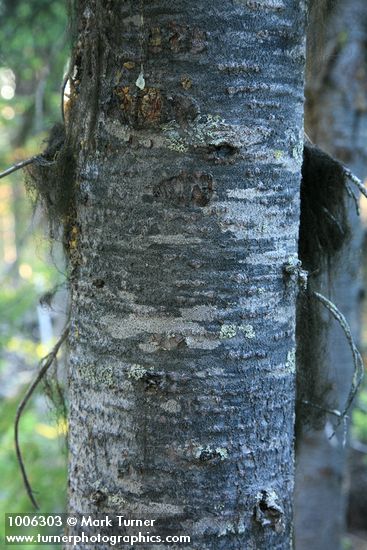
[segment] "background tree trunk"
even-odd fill
[[[313,142],[349,167],[361,178],[365,177],[367,164],[366,145],[367,125],[366,64],[367,15],[365,0],[341,0],[332,4],[332,9],[325,20],[318,16],[310,21],[308,55],[306,119],[306,130]],[[306,431],[298,445],[295,502],[295,537],[297,550],[336,550],[342,547],[342,538],[346,530],[347,466],[347,448],[343,446],[343,428],[339,429],[336,438],[328,439],[333,430],[329,418],[324,429]],[[361,287],[359,272],[362,241],[362,228],[353,200],[348,199],[348,207],[351,238],[337,258],[318,278],[320,292],[329,297],[346,317],[357,340],[358,340]],[[329,379],[334,383],[328,399],[338,408],[342,409],[350,389],[353,373],[351,352],[340,327],[333,321],[327,339]]]
[[[190,534],[192,543],[179,548],[289,550],[292,526],[294,393],[295,389],[295,320],[296,278],[284,274],[284,264],[296,257],[299,216],[299,187],[303,145],[304,2],[295,0],[237,0],[233,1],[159,0],[153,2],[80,0],[77,4],[72,94],[68,138],[78,152],[74,217],[66,235],[73,269],[70,393],[70,512],[120,513],[133,518],[160,518],[158,534]]]

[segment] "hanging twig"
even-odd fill
[[[50,353],[41,360],[40,364],[40,368],[33,381],[30,385],[26,393],[18,406],[14,424],[14,433],[16,453],[18,462],[22,475],[26,491],[35,509],[38,511],[39,507],[33,495],[33,491],[26,472],[19,442],[19,424],[22,413],[34,391],[54,361],[61,346],[66,339],[69,333],[69,325],[68,323],[60,338]]]
[[[333,303],[324,296],[317,292],[313,292],[314,297],[326,308],[339,323],[345,335],[352,353],[354,366],[354,371],[351,388],[344,408],[341,412],[336,427],[338,427],[346,415],[354,399],[362,380],[364,372],[364,366],[362,357],[356,346],[349,326],[344,316]],[[334,432],[331,437],[336,433]]]

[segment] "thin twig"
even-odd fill
[[[343,437],[342,444],[344,448],[347,440],[347,420],[350,418],[345,414],[336,409],[329,409],[314,403],[307,400],[302,400],[301,402],[306,405],[310,406],[329,414],[335,416],[339,419],[337,426],[339,426],[340,422],[343,421],[344,430],[343,431]],[[329,438],[330,439],[334,438],[335,433],[335,428]]]
[[[367,445],[357,440],[352,440],[350,443],[350,447],[354,450],[364,454],[367,454]]]
[[[302,400],[301,402],[306,405],[310,406],[329,414],[335,416],[339,419],[337,426],[339,426],[340,422],[343,421],[344,430],[343,431],[343,440],[342,443],[344,448],[347,440],[347,421],[349,418],[344,411],[343,413],[336,409],[329,409],[314,403],[307,400]],[[335,433],[335,428],[329,438],[330,439],[334,438]]]
[[[361,215],[360,214],[360,211],[358,199],[354,192],[348,184],[347,181],[345,185],[347,193],[353,201],[355,206],[357,216]]]
[[[314,403],[307,400],[302,400],[301,402],[306,405],[310,406],[317,409],[329,414],[333,415],[339,418],[342,417],[342,413],[338,410],[336,409],[332,409],[326,408],[320,405]]]
[[[356,176],[348,169],[344,167],[345,176],[353,183],[354,183],[363,195],[367,198],[367,189],[361,180]]]
[[[50,353],[41,360],[40,365],[42,365],[21,401],[17,409],[14,425],[14,433],[16,453],[18,462],[22,475],[26,491],[35,509],[38,511],[39,507],[33,495],[33,491],[26,472],[19,442],[19,424],[22,413],[37,386],[48,370],[54,361],[61,346],[68,336],[69,330],[69,323],[67,325],[58,341]]]
[[[306,132],[305,130],[304,132],[304,136],[308,142],[312,145],[314,145],[313,141],[311,139],[307,133]]]
[[[34,156],[19,162],[13,165],[4,171],[0,173],[0,179],[18,170],[23,168],[28,165],[36,161],[39,157],[40,156],[36,155]]]
[[[344,316],[333,303],[324,296],[317,292],[313,292],[314,297],[326,308],[339,323],[345,335],[353,356],[354,370],[352,385],[343,410],[340,415],[339,420],[336,427],[338,427],[341,421],[346,415],[355,397],[363,378],[364,370],[364,366],[362,357],[356,346],[349,326]]]

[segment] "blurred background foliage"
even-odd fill
[[[67,300],[67,281],[60,243],[50,243],[47,231],[47,221],[41,211],[26,197],[22,172],[18,171],[0,181],[0,438],[0,468],[2,483],[0,487],[0,512],[33,512],[24,488],[15,455],[13,439],[13,422],[17,406],[34,374],[38,362],[52,347],[63,327]],[[0,171],[41,151],[47,133],[54,123],[61,120],[61,89],[68,62],[69,46],[67,0],[0,0]],[[46,396],[49,392],[38,391],[29,404],[21,421],[21,441],[27,470],[43,512],[61,512],[65,510],[66,498],[66,442],[67,425],[64,418]],[[361,461],[367,472],[367,390],[365,385],[353,414],[351,446],[361,453]],[[365,304],[362,337],[362,348],[366,359],[367,341],[367,308]],[[57,367],[62,380],[64,367],[62,359]],[[3,523],[1,521],[0,534],[2,538]]]
[[[33,511],[24,489],[14,450],[13,423],[17,406],[34,375],[39,360],[50,351],[63,327],[67,297],[66,275],[61,246],[48,240],[47,222],[42,212],[26,197],[22,170],[0,180],[0,473],[0,513]],[[69,53],[67,0],[0,0],[0,171],[41,151],[45,137],[52,125],[61,120],[61,90]],[[66,496],[66,421],[46,396],[44,384],[33,397],[22,416],[20,439],[27,471],[42,512],[61,512],[65,510]],[[58,363],[59,377],[64,377],[64,366],[62,356]],[[1,521],[0,538],[5,525]]]

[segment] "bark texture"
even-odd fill
[[[317,145],[348,166],[361,178],[366,177],[367,155],[366,147],[367,125],[366,66],[367,12],[364,0],[341,0],[333,5],[326,20],[315,19],[311,20],[307,85],[306,132]],[[324,429],[312,430],[305,433],[298,445],[295,502],[295,537],[297,550],[336,550],[341,548],[346,529],[347,465],[347,448],[343,446],[343,428],[339,429],[336,437],[329,439],[332,429],[330,416]],[[362,238],[361,224],[353,201],[348,199],[348,208],[351,239],[334,261],[317,276],[317,284],[320,291],[334,302],[347,319],[356,339],[359,332],[359,305],[361,294],[361,282],[359,273]],[[332,321],[326,341],[328,361],[328,378],[332,384],[328,399],[332,406],[341,409],[346,401],[353,375],[352,359],[349,347],[339,326]]]
[[[157,0],[153,2],[79,0],[76,9],[76,41],[68,135],[78,153],[74,217],[68,241],[72,267],[72,320],[70,390],[70,512],[120,513],[133,518],[160,518],[156,531],[163,537],[168,534],[190,534],[192,543],[177,548],[282,550],[290,547],[292,517],[295,368],[295,302],[298,278],[283,269],[296,258],[299,215],[299,189],[303,142],[304,2],[296,0],[237,0],[231,1]]]

